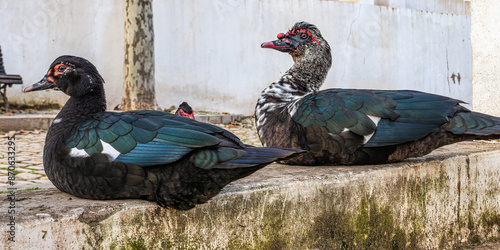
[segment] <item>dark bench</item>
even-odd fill
[[[6,93],[7,87],[11,87],[14,84],[22,84],[22,77],[19,75],[14,75],[6,74],[5,69],[3,65],[3,58],[2,53],[0,47],[0,95],[2,96],[4,103],[6,112],[7,111],[9,110],[9,106],[8,99]]]

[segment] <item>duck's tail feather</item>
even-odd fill
[[[292,158],[300,154],[305,152],[304,150],[296,149],[283,148],[265,147],[255,147],[246,145],[248,146],[245,149],[246,154],[234,160],[229,161],[217,164],[212,169],[227,169],[244,168],[270,164],[270,163],[287,159]]]
[[[461,135],[475,135],[480,137],[491,138],[500,138],[500,117],[496,117],[476,112],[461,112],[450,118],[449,122],[443,125],[444,129],[454,134]]]

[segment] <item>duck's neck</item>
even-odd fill
[[[327,50],[323,49],[314,52],[311,52],[301,58],[294,58],[294,65],[280,78],[289,83],[293,87],[298,90],[303,90],[307,93],[317,92],[324,82],[329,71],[332,63],[330,49],[328,48]]]
[[[322,48],[314,52],[310,52],[300,58],[294,58],[295,63],[279,80],[273,83],[260,94],[256,109],[256,116],[259,116],[259,112],[263,114],[283,107],[293,101],[310,93],[317,92],[322,85],[332,64],[330,49],[331,48],[328,47]]]
[[[61,119],[57,122],[70,126],[80,121],[84,120],[93,114],[105,111],[106,109],[106,103],[104,89],[95,89],[95,90],[87,94],[77,97],[72,97],[69,99],[56,117],[56,119]],[[64,118],[64,122],[62,121]]]

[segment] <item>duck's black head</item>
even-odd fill
[[[193,119],[194,119],[194,113],[192,107],[186,102],[184,102],[180,104],[179,107],[175,113],[177,115],[187,117]]]
[[[279,51],[288,53],[293,56],[294,62],[307,55],[312,51],[323,51],[327,50],[328,54],[330,52],[330,48],[326,40],[322,37],[321,33],[318,28],[314,25],[306,22],[297,22],[287,33],[279,33],[277,36],[278,40],[262,43],[261,46],[263,48],[271,48]]]
[[[94,65],[84,58],[67,55],[63,55],[54,60],[45,76],[38,82],[27,88],[23,91],[29,92],[53,88],[59,90],[72,97],[79,97],[94,92],[103,92],[103,85],[104,81]]]

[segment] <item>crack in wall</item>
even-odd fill
[[[361,6],[357,6],[358,8],[358,13],[356,17],[355,17],[351,23],[349,28],[349,32],[347,37],[346,48],[345,46],[345,51],[350,51],[348,50],[349,46],[349,43],[351,39],[352,31],[353,26],[354,24],[360,16],[361,10]],[[344,67],[343,72],[341,79],[342,83],[343,82],[345,77],[346,71],[346,63],[344,63]]]
[[[448,77],[449,75],[449,62],[448,51],[446,48],[446,60],[447,72],[446,76],[448,85],[448,93],[452,94],[451,93],[451,91],[450,78]]]

